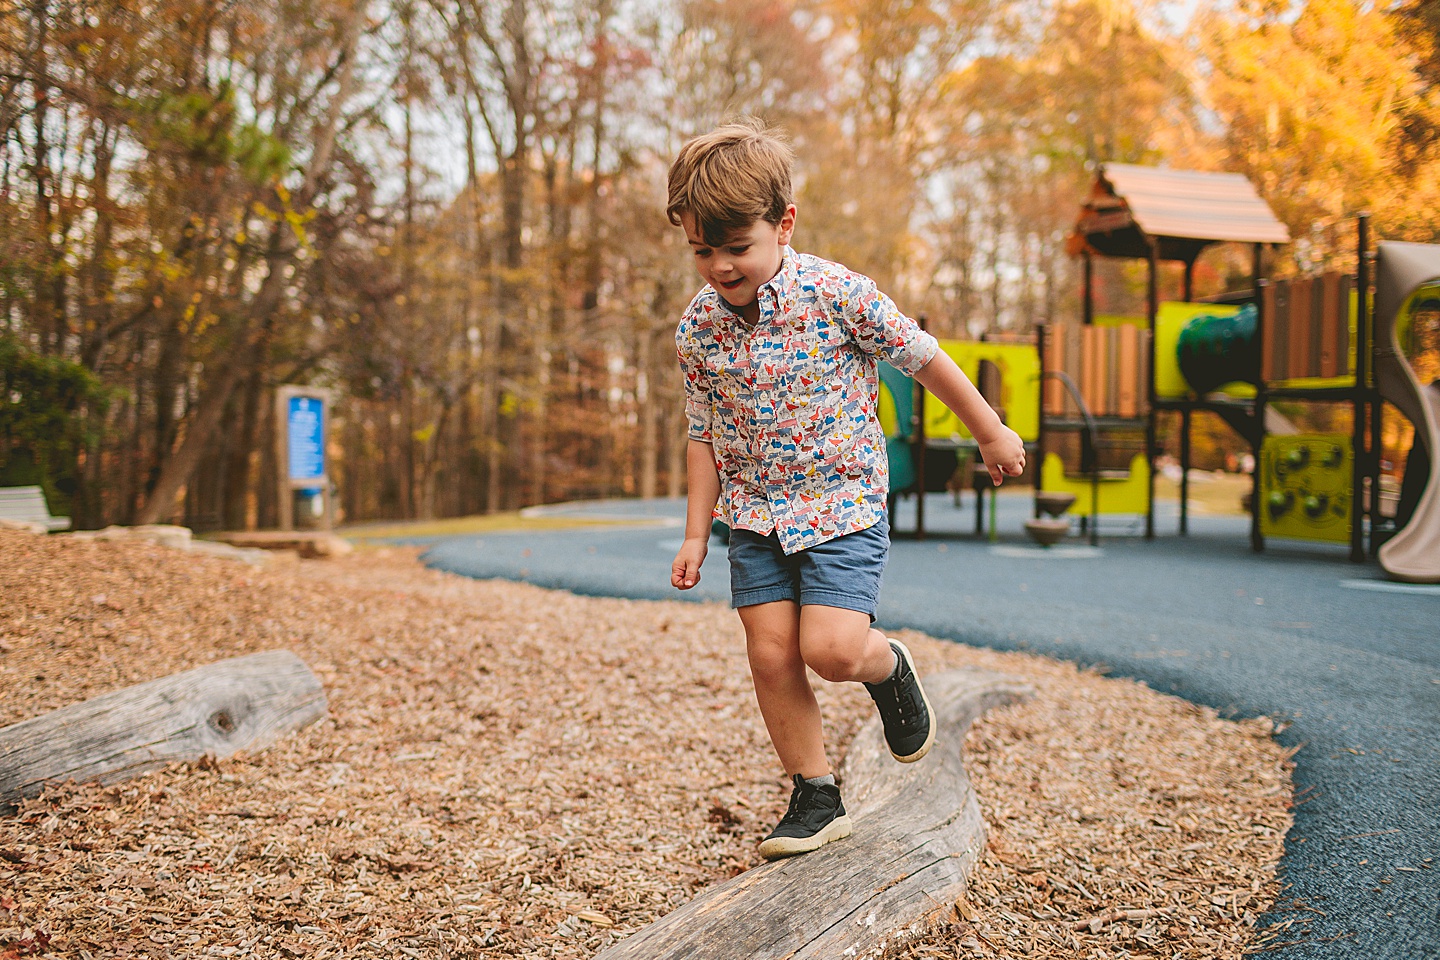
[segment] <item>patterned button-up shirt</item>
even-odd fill
[[[842,266],[786,248],[779,273],[758,290],[759,319],[752,327],[708,285],[691,302],[677,328],[676,341],[685,382],[689,438],[711,443],[722,489],[715,513],[734,527],[765,534],[775,531],[786,554],[871,526],[885,514],[889,472],[884,437],[877,418],[878,388],[877,357],[912,376],[936,354],[938,342],[898,309],[873,281]]]

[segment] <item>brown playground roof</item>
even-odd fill
[[[1072,254],[1088,249],[1106,256],[1146,258],[1149,254],[1149,237],[1157,240],[1159,259],[1191,261],[1208,245],[1219,242],[1284,243],[1291,240],[1287,229],[1274,215],[1243,174],[1185,171],[1115,163],[1102,165],[1069,243]]]

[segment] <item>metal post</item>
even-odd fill
[[[926,486],[926,452],[925,407],[926,390],[917,378],[914,382],[915,394],[916,437],[915,462],[917,476],[916,497],[916,529],[915,536],[917,540],[925,540],[924,509]],[[928,325],[928,317],[922,314],[918,319],[919,328],[926,332]]]
[[[1156,328],[1158,312],[1158,260],[1157,241],[1152,237],[1148,237],[1147,305],[1148,323],[1151,356],[1149,366],[1147,390],[1149,405],[1146,434],[1146,454],[1148,463],[1147,494],[1145,533],[1146,539],[1153,539],[1155,535],[1154,501],[1155,497],[1155,461],[1158,442],[1158,416],[1155,378],[1156,360]]]
[[[1264,328],[1269,319],[1265,314],[1263,290],[1266,284],[1263,274],[1263,244],[1255,243],[1252,248],[1252,289],[1254,293],[1257,316],[1256,339],[1262,352],[1256,395],[1253,407],[1254,424],[1251,442],[1253,455],[1251,501],[1251,524],[1250,537],[1253,552],[1263,552],[1265,545],[1261,525],[1261,461],[1265,434],[1265,416],[1268,399],[1264,374],[1267,358],[1262,355],[1265,341]]]
[[[1180,459],[1181,476],[1180,480],[1179,535],[1184,536],[1188,535],[1188,476],[1191,459],[1191,425],[1192,411],[1188,405],[1181,410]]]
[[[1353,396],[1352,479],[1352,519],[1350,561],[1362,562],[1366,556],[1364,534],[1368,520],[1371,556],[1378,550],[1376,528],[1379,518],[1379,474],[1383,443],[1382,430],[1383,407],[1377,392],[1371,386],[1372,359],[1375,347],[1368,300],[1370,281],[1368,254],[1369,213],[1360,213],[1357,219],[1357,314],[1355,348],[1355,389]],[[1368,456],[1365,447],[1367,411],[1370,419],[1371,443]],[[1365,488],[1366,475],[1370,478],[1368,497]]]
[[[1187,397],[1186,404],[1181,411],[1180,465],[1181,469],[1179,519],[1179,535],[1184,536],[1188,535],[1188,492],[1191,446],[1191,423],[1192,409]],[[1194,263],[1198,254],[1184,261],[1183,290],[1183,300],[1188,303],[1193,300]]]
[[[998,526],[997,517],[998,499],[994,490],[992,488],[990,500],[989,523],[990,523],[989,538],[991,542],[998,542]]]
[[[1253,552],[1264,551],[1264,540],[1260,525],[1261,509],[1261,458],[1265,432],[1264,428],[1267,399],[1266,383],[1264,375],[1268,358],[1263,354],[1265,341],[1264,328],[1268,320],[1264,309],[1265,298],[1263,292],[1268,283],[1258,277],[1254,287],[1257,318],[1255,337],[1261,351],[1260,366],[1253,409],[1255,424],[1250,436],[1245,438],[1252,446],[1250,541]]]
[[[984,509],[985,487],[976,468],[976,464],[972,462],[971,467],[971,484],[976,496],[975,534],[978,538],[984,534]]]
[[[1083,255],[1083,286],[1082,309],[1082,321],[1084,325],[1092,325],[1094,316],[1093,291],[1093,256],[1087,248]]]
[[[279,530],[284,531],[292,531],[294,527],[292,486],[289,481],[287,420],[289,392],[284,386],[276,390],[274,407],[275,423],[274,430],[275,450],[276,484]]]
[[[1039,406],[1038,426],[1033,470],[1033,486],[1037,495],[1043,491],[1042,474],[1045,452],[1046,420],[1045,399],[1045,353],[1047,324],[1037,324],[1037,345],[1040,367],[1040,376],[1037,383]],[[1039,496],[1034,499],[1033,516],[1038,519],[1042,512],[1039,507]]]

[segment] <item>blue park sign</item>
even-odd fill
[[[324,403],[318,396],[289,396],[287,408],[288,476],[291,481],[321,480],[326,477]]]

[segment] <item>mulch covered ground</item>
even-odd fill
[[[328,718],[255,754],[183,765],[111,787],[65,785],[0,817],[0,957],[587,957],[756,861],[756,845],[782,813],[789,795],[752,699],[737,618],[722,606],[584,598],[510,583],[473,581],[424,569],[410,552],[365,550],[337,560],[278,559],[263,567],[146,544],[0,532],[0,727],[128,685],[233,656],[284,647],[305,659],[326,686]],[[1289,763],[1265,719],[1237,723],[1137,685],[1034,656],[988,652],[902,633],[924,671],[967,666],[1004,671],[1035,686],[1036,698],[983,717],[963,746],[991,839],[965,898],[938,911],[933,927],[889,957],[1237,957],[1267,941],[1255,918],[1277,897],[1275,868],[1290,821]],[[818,684],[836,756],[874,709],[861,688]]]

